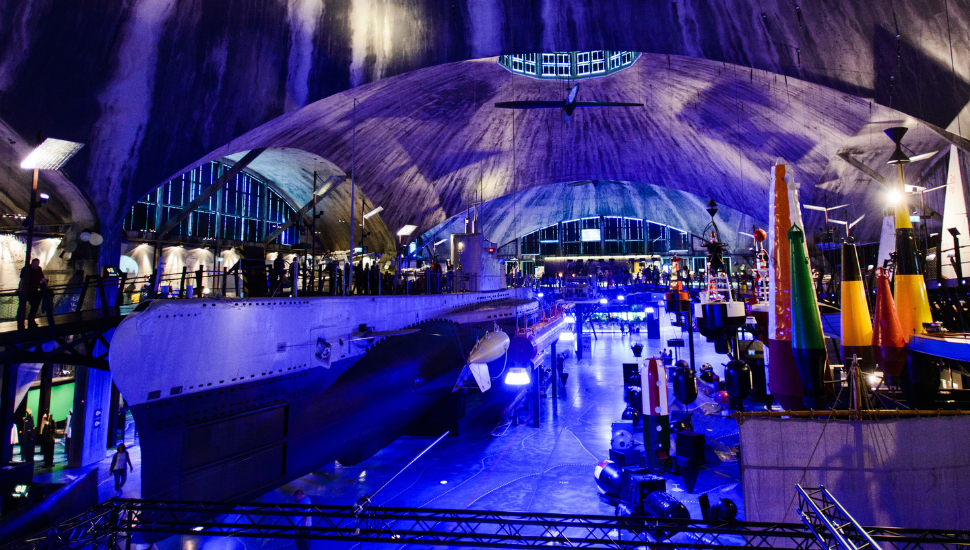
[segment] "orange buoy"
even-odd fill
[[[873,336],[872,337],[873,357],[886,376],[897,376],[901,374],[906,364],[907,357],[906,348],[906,341],[889,284],[888,277],[883,268],[878,268],[876,272],[877,282],[877,289]]]

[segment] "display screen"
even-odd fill
[[[600,229],[596,228],[590,229],[581,229],[581,240],[584,242],[600,242]]]

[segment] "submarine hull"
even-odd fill
[[[407,425],[419,418],[450,393],[465,362],[465,355],[486,331],[473,323],[463,324],[444,317],[456,308],[475,308],[514,301],[529,303],[527,291],[512,290],[461,295],[373,298],[267,299],[164,301],[144,305],[121,323],[112,340],[109,362],[112,373],[135,418],[143,451],[142,490],[143,498],[217,501],[252,498],[337,459],[350,464],[367,458],[407,431]],[[474,311],[465,315],[475,321]]]
[[[351,365],[332,365],[340,373],[335,381],[325,368],[316,368],[194,395],[137,405],[131,408],[140,431],[143,461],[142,494],[145,499],[222,500],[254,497],[336,459],[349,465],[364,460],[404,433],[406,426],[426,412],[436,401],[449,393],[464,362],[455,339],[459,338],[466,347],[475,335],[446,320],[422,323],[418,333],[384,339]]]

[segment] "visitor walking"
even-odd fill
[[[36,426],[31,409],[27,408],[24,420],[22,431],[22,435],[20,439],[21,447],[21,461],[33,463],[34,461],[36,438]]]
[[[50,414],[43,414],[39,428],[40,441],[42,454],[44,458],[44,466],[49,469],[54,465],[55,433],[55,425]]]
[[[129,470],[133,471],[133,467],[128,453],[123,443],[118,446],[117,451],[112,458],[110,472],[114,475],[115,483],[115,488],[118,496],[121,496],[121,490],[127,479],[127,474]]]
[[[295,543],[298,550],[309,550],[310,546],[310,540],[304,537],[309,532],[310,518],[306,516],[296,516],[293,521],[297,527],[296,531],[298,535],[295,539]],[[308,507],[312,504],[310,498],[301,490],[297,490],[294,496],[294,502]]]
[[[34,328],[38,326],[35,319],[43,295],[41,288],[46,281],[39,259],[34,258],[29,267],[24,267],[21,271],[18,293],[19,300],[17,313],[18,329],[23,329],[25,312],[29,327]]]

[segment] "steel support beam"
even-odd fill
[[[10,463],[12,459],[12,446],[10,434],[14,424],[16,391],[17,387],[17,364],[6,362],[0,365],[0,413],[0,434],[4,434],[0,438],[0,465],[5,465]]]
[[[888,188],[892,187],[891,183],[883,176],[873,169],[851,156],[851,154],[847,152],[839,152],[837,155],[851,165],[864,173],[879,183]]]
[[[300,219],[307,219],[307,213],[312,209],[338,185],[347,179],[347,175],[339,176],[334,175],[327,178],[323,183],[320,189],[315,196],[290,218],[278,227],[264,239],[263,244],[265,245],[269,244]],[[315,226],[315,220],[310,217],[310,223],[314,230],[313,238],[316,239]]]
[[[194,200],[183,208],[179,214],[167,221],[163,227],[157,232],[157,238],[160,240],[180,223],[186,219],[190,214],[215,194],[225,187],[226,184],[245,168],[263,152],[267,149],[265,148],[257,148],[249,151],[241,160],[237,162],[211,185],[202,191],[202,193]]]
[[[945,129],[923,121],[922,123],[945,139],[965,152],[970,153],[970,140],[959,135],[952,133]]]

